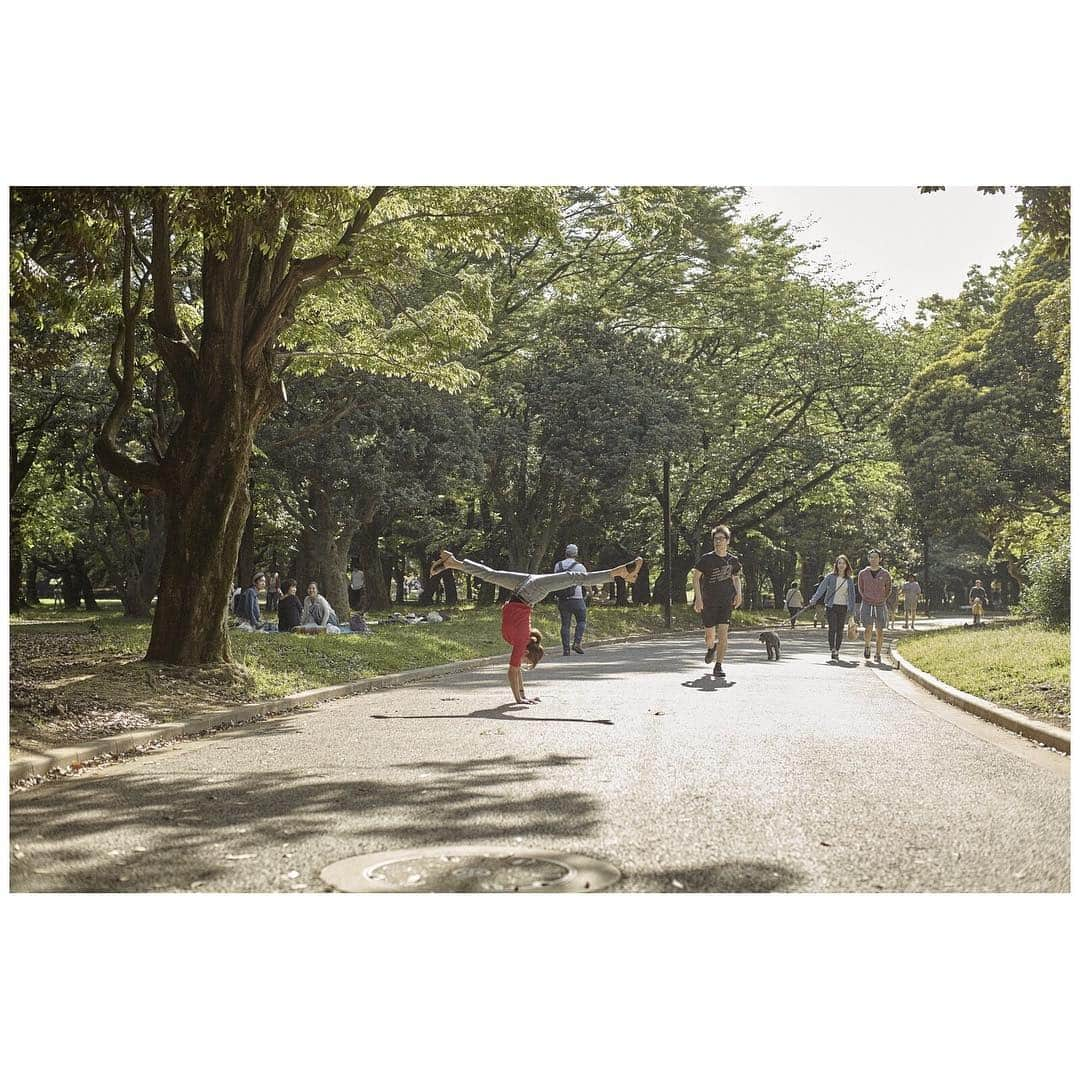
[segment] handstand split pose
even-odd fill
[[[523,658],[527,658],[531,669],[543,658],[542,633],[531,627],[531,607],[552,592],[574,585],[593,585],[607,583],[617,578],[625,578],[629,584],[635,582],[643,560],[639,555],[633,562],[612,569],[591,572],[571,571],[549,574],[533,574],[496,570],[474,561],[457,559],[451,552],[443,549],[431,568],[432,576],[447,569],[463,571],[479,579],[509,590],[513,593],[502,609],[502,637],[513,648],[509,660],[508,681],[518,704],[536,704],[540,699],[525,697],[521,666]]]

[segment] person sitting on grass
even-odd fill
[[[298,582],[291,578],[285,580],[282,584],[283,595],[278,603],[278,627],[280,632],[289,632],[301,625],[303,618],[302,604],[297,595]]]
[[[460,570],[472,576],[511,591],[511,595],[502,608],[502,637],[512,648],[509,660],[508,679],[516,704],[536,704],[540,699],[525,697],[521,663],[527,658],[530,668],[534,668],[543,657],[542,633],[531,626],[532,607],[552,592],[574,585],[590,585],[609,582],[623,577],[629,585],[635,581],[643,561],[639,555],[633,562],[612,569],[590,572],[570,570],[558,573],[540,575],[496,570],[474,561],[457,559],[452,552],[443,549],[431,568],[431,576],[446,570]]]
[[[265,587],[266,577],[264,573],[258,573],[253,580],[253,584],[242,592],[236,601],[235,613],[240,621],[240,628],[255,631],[276,631],[278,627],[262,622],[259,604],[258,593],[259,589]]]
[[[301,626],[313,626],[323,628],[328,633],[342,633],[338,617],[326,599],[318,591],[318,584],[313,581],[308,584],[306,597],[303,604]]]

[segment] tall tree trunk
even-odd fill
[[[84,604],[86,610],[98,610],[98,606],[94,595],[92,582],[86,570],[85,562],[81,555],[75,554],[72,558],[73,569],[78,582]]]
[[[306,555],[300,587],[305,590],[309,581],[317,581],[320,592],[342,620],[347,620],[350,609],[345,568],[353,534],[350,529],[345,536],[339,534],[340,523],[329,495],[316,480],[309,478],[308,504],[314,524],[305,528],[300,548]]]
[[[456,577],[454,573],[450,572],[443,575],[443,584],[445,591],[445,605],[451,607],[456,607],[459,601]]]
[[[185,666],[232,662],[227,625],[227,612],[242,533],[249,515],[248,464],[258,418],[239,395],[222,386],[218,395],[204,392],[194,399],[170,445],[165,467],[168,483],[165,505],[166,536],[156,610],[146,659]]]
[[[30,557],[26,561],[24,602],[30,606],[40,606],[40,601],[37,584],[39,571],[39,566],[36,558]]]
[[[255,556],[256,510],[253,499],[253,493],[249,483],[249,497],[253,501],[242,532],[237,564],[237,580],[241,588],[246,588],[253,583],[254,575],[256,571]]]
[[[930,537],[929,532],[924,532],[922,539],[923,543],[923,576],[925,585],[924,592],[926,598],[927,610],[927,616],[931,616],[932,606],[931,590],[930,567]]]
[[[639,575],[632,588],[631,594],[634,605],[647,605],[653,602],[653,598],[650,594],[649,576],[650,570],[647,560],[642,565]]]
[[[693,556],[684,552],[677,555],[673,553],[672,560],[672,577],[673,581],[672,596],[672,609],[686,606],[687,579],[696,561]],[[665,601],[667,584],[665,575],[662,570],[653,587],[654,600],[661,604]]]
[[[23,561],[19,519],[11,516],[9,559],[9,612],[14,613],[21,611],[25,605],[23,599]]]
[[[69,561],[62,567],[60,573],[63,602],[65,610],[78,610],[80,606],[80,601],[82,594],[82,581]]]
[[[384,611],[390,607],[390,595],[379,547],[380,531],[380,523],[361,526],[358,530],[352,548],[356,552],[365,576],[365,588],[369,610]]]
[[[145,545],[140,552],[133,552],[128,565],[126,577],[121,580],[117,573],[111,574],[114,586],[120,595],[125,617],[144,618],[150,616],[150,605],[158,590],[165,544],[164,499],[158,495],[146,495],[144,499],[144,524],[148,534]]]

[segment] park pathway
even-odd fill
[[[860,649],[848,644],[845,664],[829,665],[823,635],[808,628],[784,633],[784,658],[769,664],[754,633],[733,634],[725,685],[708,676],[699,636],[600,648],[567,659],[554,654],[526,678],[527,689],[543,698],[535,707],[510,707],[503,666],[325,704],[308,712],[209,737],[12,795],[12,891],[316,891],[323,866],[358,854],[435,844],[518,844],[590,855],[613,863],[623,875],[612,891],[1067,891],[1069,887],[1069,760],[943,704],[890,670],[864,664]]]

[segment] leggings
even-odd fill
[[[839,652],[844,639],[844,631],[848,610],[846,605],[835,605],[827,609],[827,614],[829,633],[829,642],[830,652]]]
[[[518,572],[496,570],[468,559],[463,559],[464,571],[470,575],[514,592],[531,605],[538,603],[550,593],[574,585],[589,585],[607,583],[614,580],[611,569],[592,572],[572,571],[540,575],[534,575]]]

